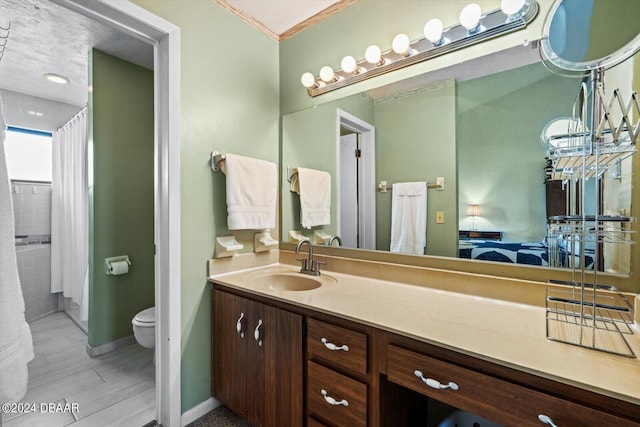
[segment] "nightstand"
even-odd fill
[[[459,240],[491,240],[498,241],[502,240],[503,231],[495,231],[473,230],[459,230]]]

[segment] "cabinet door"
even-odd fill
[[[224,292],[214,290],[213,335],[213,395],[235,412],[256,427],[298,427],[303,425],[303,352],[302,317],[298,315]]]
[[[249,330],[249,322],[252,315],[252,304],[249,300],[216,290],[214,292],[212,345],[213,349],[212,361],[213,385],[213,395],[236,413],[246,419],[250,414],[251,404],[251,396],[247,391],[247,386],[250,379],[250,373],[247,368],[251,341],[253,341],[253,330]]]
[[[265,386],[264,401],[264,427],[298,427],[303,425],[303,347],[302,316],[268,306],[264,306],[264,317],[266,326],[264,330],[264,382]]]

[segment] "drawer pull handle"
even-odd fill
[[[338,346],[330,342],[325,338],[321,338],[321,342],[323,343],[326,348],[332,351],[336,351],[340,350],[345,351],[349,351],[349,347],[346,345]]]
[[[258,323],[254,331],[254,338],[256,342],[257,342],[259,346],[262,346],[262,341],[260,338],[260,327],[261,327],[263,323],[261,319],[259,319]]]
[[[447,384],[443,384],[438,381],[434,379],[424,377],[422,372],[418,370],[414,371],[414,375],[419,378],[428,386],[435,389],[445,389],[458,390],[459,386],[454,382],[450,382]]]
[[[543,414],[539,414],[538,417],[539,421],[551,427],[558,427],[549,416]]]
[[[236,328],[237,332],[240,334],[241,338],[244,338],[244,333],[242,330],[242,321],[244,317],[244,313],[242,312],[238,320],[237,319]]]
[[[336,406],[343,406],[347,407],[348,406],[348,402],[345,398],[340,401],[336,401],[336,399],[328,395],[327,391],[323,389],[322,388],[321,393],[325,401],[331,405]]]

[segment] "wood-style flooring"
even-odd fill
[[[77,404],[78,412],[43,413],[39,411],[25,414],[3,414],[1,425],[5,427],[27,426],[32,427],[60,427],[64,426],[83,427],[129,426],[134,427],[144,426],[155,418],[155,370],[152,363],[154,350],[143,348],[136,343],[91,359],[86,352],[87,337],[70,318],[61,311],[35,321],[30,324],[33,338],[35,358],[29,363],[29,376],[28,391],[22,402],[35,403],[39,409],[41,403]]]

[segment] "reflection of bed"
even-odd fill
[[[510,242],[478,240],[460,240],[459,253],[460,258],[502,262],[521,264],[548,266],[550,256],[549,247],[543,243]],[[567,259],[568,252],[562,247],[557,247],[558,254],[552,254],[552,259],[559,266],[569,266],[570,257]],[[593,250],[587,249],[585,255],[585,263],[586,269],[593,269]],[[573,256],[577,267],[580,263],[579,256]]]

